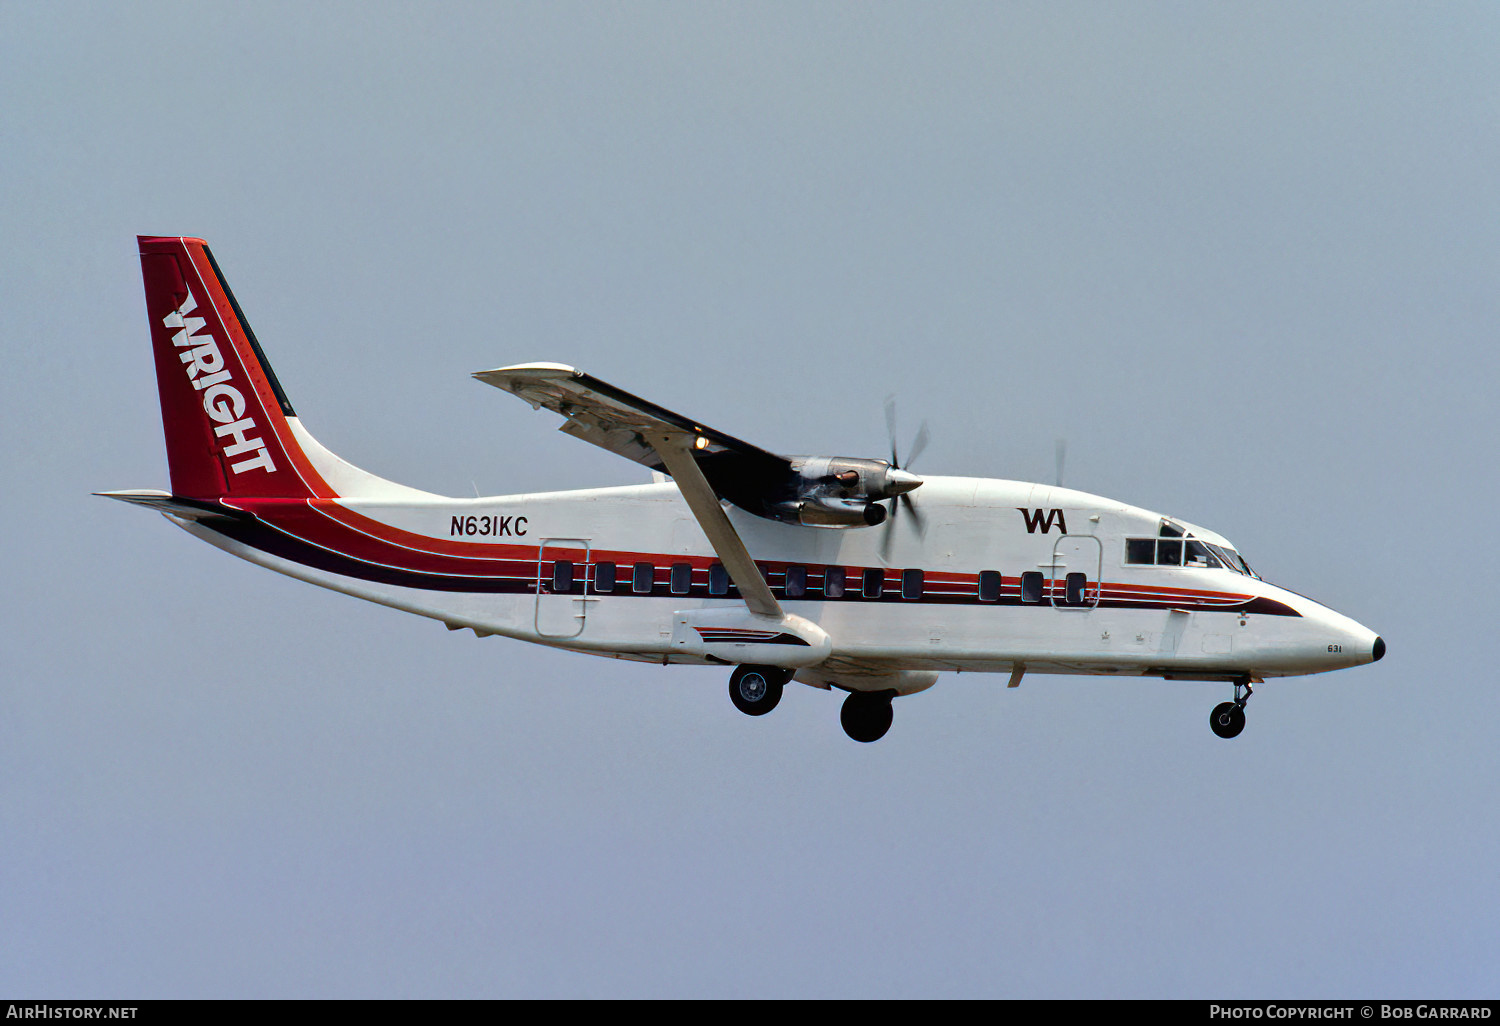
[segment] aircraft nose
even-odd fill
[[[1384,656],[1386,649],[1386,644],[1381,636],[1377,636],[1373,644],[1372,653],[1372,661],[1378,661]]]

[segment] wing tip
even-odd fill
[[[500,382],[514,380],[544,380],[564,377],[571,378],[584,376],[582,372],[571,366],[556,363],[539,362],[513,365],[476,372],[471,375],[475,379],[501,387]]]

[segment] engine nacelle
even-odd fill
[[[922,483],[920,478],[893,466],[886,461],[843,457],[792,457],[793,477],[786,483],[781,497],[764,505],[765,515],[780,521],[818,527],[862,527],[879,525],[886,519],[887,510],[878,503],[915,489]]]
[[[874,526],[884,522],[887,514],[885,508],[877,503],[853,499],[841,499],[817,496],[808,499],[779,503],[769,507],[774,517],[785,522],[794,522],[806,526],[829,527],[853,527]]]

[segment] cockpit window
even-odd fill
[[[1161,522],[1159,538],[1126,538],[1124,564],[1142,566],[1178,566],[1202,569],[1225,568],[1241,574],[1259,579],[1257,575],[1234,549],[1196,539],[1193,535],[1164,520]]]
[[[1258,579],[1259,575],[1253,571],[1245,560],[1232,548],[1210,544],[1207,547],[1220,558],[1224,566],[1239,573]]]
[[[1221,561],[1213,554],[1205,543],[1195,539],[1187,540],[1184,566],[1195,567],[1212,568],[1222,566]]]
[[[1164,565],[1179,566],[1182,562],[1182,551],[1183,545],[1182,541],[1161,539],[1157,544],[1157,565]]]

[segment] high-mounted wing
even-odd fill
[[[715,496],[755,515],[784,522],[823,527],[865,527],[882,523],[887,511],[878,502],[897,497],[921,485],[921,479],[884,460],[777,455],[665,409],[571,367],[538,362],[478,372],[473,377],[524,398],[535,407],[551,409],[567,418],[560,430],[654,469],[680,477],[656,437],[669,438],[680,444]]]
[[[650,437],[660,433],[688,440],[693,457],[720,497],[754,510],[760,496],[786,479],[791,471],[791,461],[661,407],[569,366],[539,362],[474,373],[476,379],[513,393],[538,408],[546,408],[567,417],[560,430],[656,470],[671,474],[668,464]]]
[[[527,364],[476,373],[474,377],[567,417],[561,430],[672,476],[751,612],[780,619],[782,610],[718,501],[721,497],[735,501],[733,493],[777,485],[792,473],[791,461],[704,426],[567,366],[551,364]],[[724,484],[716,487],[710,474]]]

